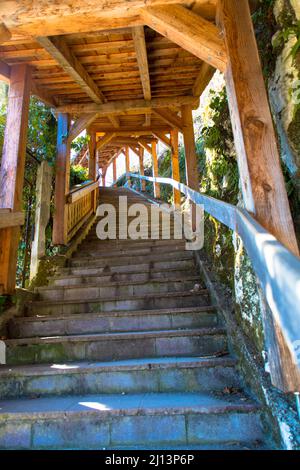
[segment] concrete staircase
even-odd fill
[[[49,279],[49,285],[38,289],[39,299],[26,305],[26,317],[16,319],[9,324],[10,339],[6,340],[7,354],[7,366],[0,366],[0,449],[221,449],[264,448],[266,443],[261,422],[261,409],[258,403],[243,390],[236,368],[236,360],[228,352],[226,331],[210,301],[209,294],[195,267],[193,253],[185,250],[185,242],[180,240],[127,240],[99,241],[94,226],[66,268],[59,269],[55,277]],[[111,202],[117,207],[117,195],[128,195],[130,205],[145,199],[126,189],[103,189],[100,193],[101,201]],[[145,200],[147,211],[151,210],[151,203]]]

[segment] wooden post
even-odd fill
[[[140,146],[139,147],[139,157],[140,175],[143,176],[144,176],[144,148]],[[142,191],[145,191],[146,189],[146,182],[147,181],[143,180],[141,182],[141,187]]]
[[[96,136],[95,132],[90,132],[88,131],[90,138],[88,145],[89,147],[89,179],[94,180],[96,180]]]
[[[30,281],[37,275],[39,263],[41,257],[45,255],[45,232],[50,216],[50,205],[52,185],[52,168],[47,161],[43,161],[38,168],[36,187],[36,209],[35,216],[34,239],[32,243],[31,253],[30,274]]]
[[[249,6],[247,0],[219,0],[219,20],[223,33],[228,56],[228,66],[225,75],[227,90],[238,160],[244,200],[246,209],[254,214],[258,221],[294,254],[298,255],[299,253],[282,172],[273,124],[264,83],[258,51],[253,28]],[[292,361],[290,352],[277,319],[267,320],[264,316],[264,326],[267,343],[272,384],[284,391],[299,391],[299,369]]]
[[[171,138],[171,142],[172,164],[172,178],[176,181],[180,182],[179,160],[178,143],[178,130],[176,129],[172,129],[170,134]],[[173,199],[175,208],[176,208],[180,207],[181,201],[181,195],[180,191],[174,188],[173,189]]]
[[[114,158],[112,164],[113,162],[113,181],[114,183],[117,179],[117,158]]]
[[[153,140],[151,143],[152,155],[153,173],[153,177],[157,177],[159,176],[158,167],[157,148],[157,144],[156,140]],[[154,197],[158,199],[160,198],[160,187],[159,183],[154,183]]]
[[[53,245],[63,245],[67,243],[67,217],[68,217],[66,201],[66,196],[69,192],[70,178],[70,148],[66,137],[68,133],[69,125],[69,115],[64,113],[58,113],[57,145],[56,170],[55,189],[55,208],[53,226]]]
[[[11,68],[10,87],[9,91],[7,115],[2,156],[0,179],[0,208],[11,209],[13,212],[22,210],[22,197],[25,163],[27,131],[28,127],[28,119],[29,103],[31,84],[31,69],[24,65],[13,65]],[[10,294],[14,292],[16,279],[17,253],[20,233],[19,227],[14,227],[0,230],[0,286],[3,293]]]
[[[290,209],[281,168],[275,133],[266,92],[248,1],[244,0],[219,0],[219,19],[224,33],[229,62],[225,77],[237,152],[244,199],[247,210],[255,214],[257,220],[282,243],[295,254],[299,255]]]
[[[187,105],[181,106],[182,122],[183,132],[185,152],[186,178],[188,186],[195,191],[199,191],[199,181],[197,161],[196,153],[192,111],[191,107]],[[192,227],[194,231],[196,228],[196,217],[195,204],[191,202],[190,206],[191,212],[191,217]]]
[[[102,169],[102,186],[105,187],[106,187],[106,177],[107,167],[106,167]]]
[[[128,144],[125,148],[125,163],[126,173],[129,173],[130,171],[130,158],[129,151],[129,147]],[[131,185],[130,181],[130,177],[127,177],[128,186],[130,187]]]

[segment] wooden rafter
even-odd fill
[[[226,70],[227,58],[224,42],[217,27],[212,23],[180,5],[174,5],[170,8],[164,4],[159,6],[146,8],[142,11],[142,15],[147,25],[201,59],[223,72]]]
[[[63,69],[85,92],[96,104],[103,104],[106,100],[103,94],[94,81],[71,50],[63,37],[54,36],[52,37],[41,37],[37,38],[38,41],[57,62]],[[111,121],[114,127],[119,127],[119,122],[114,116]],[[109,114],[107,118],[110,118]]]
[[[94,122],[98,115],[97,116],[97,113],[93,114],[84,114],[77,119],[74,123],[70,129],[68,137],[69,143],[71,143],[82,131],[88,127]]]
[[[171,149],[171,141],[164,133],[160,132],[153,132],[154,137],[155,137],[159,140],[166,146],[170,149]]]
[[[11,34],[9,30],[7,28],[3,23],[0,23],[0,44],[1,44],[6,41],[7,41],[11,38]]]
[[[96,148],[98,151],[104,147],[114,138],[116,134],[114,133],[107,133],[101,140],[97,142],[96,147]]]
[[[138,149],[133,145],[129,145],[130,148],[135,155],[139,157],[140,156],[139,153]],[[137,144],[138,146],[138,141]]]
[[[159,109],[153,109],[153,113],[154,113],[169,125],[174,128],[182,129],[182,122],[180,117],[175,113],[169,109],[167,108],[163,108]]]
[[[132,28],[132,33],[137,59],[140,75],[143,90],[144,100],[151,100],[151,89],[148,62],[146,44],[144,30],[144,26],[137,26]]]
[[[201,96],[201,95],[210,81],[213,76],[215,72],[215,68],[208,64],[208,63],[204,62],[200,68],[199,72],[193,86],[193,95],[196,97]]]
[[[152,155],[152,150],[151,145],[150,145],[142,139],[138,139],[138,144],[151,155]]]
[[[161,108],[168,107],[173,105],[178,106],[187,104],[196,109],[199,101],[192,96],[175,96],[177,97],[158,98],[154,98],[149,102],[141,99],[116,101],[102,104],[69,104],[61,106],[57,108],[59,112],[66,112],[72,114],[79,113],[99,113],[100,115],[121,114],[134,109],[143,113],[147,112],[149,109],[153,110],[157,108]]]

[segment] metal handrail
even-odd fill
[[[170,178],[154,177],[148,177],[132,173],[124,173],[113,185],[117,184],[122,177],[142,179],[150,182],[169,185],[181,192],[193,202],[204,206],[204,210],[225,225],[236,232],[241,238],[252,262],[253,268],[259,280],[267,302],[276,320],[280,326],[294,362],[299,368],[299,361],[295,348],[300,345],[300,259],[292,253],[254,219],[246,210],[195,191],[185,185]]]

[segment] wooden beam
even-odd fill
[[[77,119],[73,124],[69,131],[68,138],[69,144],[71,144],[74,139],[85,129],[91,125],[97,118],[98,117],[97,113],[93,114],[84,114]]]
[[[160,109],[153,109],[153,113],[155,114],[173,128],[177,128],[181,130],[182,128],[182,121],[180,117],[175,113],[169,109],[167,108],[162,108]]]
[[[151,111],[147,113],[145,113],[145,119],[144,126],[146,127],[150,127],[151,125]]]
[[[9,84],[11,72],[11,67],[4,62],[0,61],[0,80],[4,81]]]
[[[18,227],[24,224],[24,212],[21,211],[17,212],[12,212],[11,209],[4,209],[0,208],[0,229],[4,229],[10,227]]]
[[[161,141],[164,145],[170,149],[172,148],[171,141],[164,133],[160,132],[153,132],[154,137],[155,137]]]
[[[97,151],[98,151],[106,146],[116,135],[115,133],[107,133],[101,140],[97,142],[96,147]]]
[[[155,140],[153,140],[151,145],[152,155],[153,175],[154,178],[159,176],[158,166],[157,147],[157,141]],[[160,197],[160,184],[158,183],[154,183],[154,197],[157,199],[161,198]]]
[[[272,234],[295,255],[299,255],[297,243],[283,176],[281,169],[279,153],[262,72],[248,1],[244,0],[219,0],[219,20],[224,36],[229,61],[225,78],[237,153],[244,200],[246,209],[255,214],[256,219]],[[286,392],[299,391],[299,365],[295,364],[291,358],[291,354],[282,332],[278,319],[273,315],[272,321],[265,321],[265,331],[269,332],[267,340],[272,383],[278,388]]]
[[[139,149],[139,162],[140,172],[141,176],[144,176],[144,148],[140,146]],[[145,191],[146,189],[146,181],[142,179],[141,186],[142,191]]]
[[[71,50],[63,37],[38,37],[37,40],[57,62],[68,75],[71,76],[74,80],[86,93],[95,103],[100,104],[105,101],[104,95],[101,92],[96,84]]]
[[[133,145],[129,145],[129,147],[136,156],[139,157],[139,150]],[[140,148],[139,145],[138,147]]]
[[[125,127],[125,129],[122,125],[122,129],[117,131],[118,136],[131,137],[136,138],[143,135],[150,135],[153,133],[169,133],[171,128],[169,126],[157,128],[156,127],[152,128],[145,128],[141,129],[131,128],[132,129]],[[94,125],[92,126],[91,127],[91,131],[94,131],[98,137],[102,137],[104,133],[116,132],[116,129],[112,128],[110,128],[100,131],[100,126]]]
[[[127,29],[135,25],[142,25],[143,21],[139,14],[140,9],[145,6],[145,0],[117,0],[113,2],[108,2],[104,0],[88,0],[84,2],[80,0],[74,0],[71,2],[52,0],[42,0],[33,2],[26,0],[10,0],[9,2],[5,1],[0,2],[0,19],[14,35],[24,35],[28,37],[40,36],[44,35],[46,30],[48,36],[69,34],[74,33],[90,32],[123,28]],[[147,0],[147,6],[159,4],[173,5],[175,3],[186,3],[186,0]],[[197,6],[203,5],[203,14],[205,13],[208,0],[197,0]],[[215,8],[215,0],[209,0],[210,5],[209,12],[209,16],[212,16],[211,10]]]
[[[180,5],[172,5],[172,8],[165,5],[146,8],[142,11],[142,15],[147,25],[194,55],[223,72],[226,70],[227,58],[224,42],[217,27],[212,23],[204,19],[191,11]]]
[[[9,41],[11,37],[11,33],[10,32],[7,28],[3,23],[0,23],[0,44],[5,43],[3,42]]]
[[[176,181],[180,182],[179,158],[178,141],[178,131],[177,129],[173,129],[172,131],[171,129],[171,147],[172,169],[172,178]],[[180,191],[174,188],[173,189],[173,200],[175,208],[180,208],[181,202],[181,195]]]
[[[71,104],[63,105],[57,108],[58,113],[59,112],[74,114],[91,113],[99,113],[100,115],[117,114],[121,114],[131,110],[135,110],[140,111],[141,114],[157,108],[162,108],[174,106],[189,105],[194,109],[197,109],[198,105],[198,100],[192,96],[175,96],[177,97],[158,98],[154,98],[150,101],[142,100],[127,100],[115,101],[98,105],[93,103],[89,104]]]
[[[132,33],[137,59],[140,75],[143,91],[145,101],[146,100],[151,100],[151,89],[149,71],[147,53],[145,38],[144,30],[144,26],[137,26],[132,28]]]
[[[34,80],[32,80],[31,85],[31,94],[35,96],[44,103],[49,106],[53,108],[55,108],[57,104],[55,98],[49,94],[46,90],[42,89],[36,84]]]
[[[68,214],[66,202],[66,197],[69,193],[70,177],[70,146],[68,140],[64,138],[68,134],[69,128],[69,115],[60,113],[58,116],[57,143],[56,169],[54,203],[55,210],[53,224],[53,232],[52,236],[54,245],[65,245],[67,242],[67,221]]]
[[[26,149],[26,143],[28,124],[29,103],[31,80],[31,69],[25,65],[13,65],[11,69],[10,86],[9,90],[7,114],[1,165],[0,180],[0,208],[5,209],[10,209],[14,212],[20,212],[22,209],[22,199]],[[17,255],[20,232],[19,227],[12,227],[0,230],[0,284],[2,292],[9,294],[14,293],[16,278]]]
[[[204,62],[201,66],[193,87],[193,94],[196,98],[197,97],[201,96],[203,92],[209,83],[215,72],[215,68],[210,65],[209,64]]]
[[[138,144],[151,155],[152,155],[152,147],[142,139],[138,139]]]

